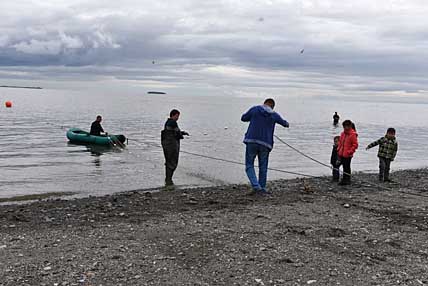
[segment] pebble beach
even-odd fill
[[[428,169],[398,171],[391,175],[398,183],[377,186],[377,174],[356,173],[352,186],[342,187],[332,183],[328,177],[305,179],[279,180],[269,183],[272,196],[248,195],[248,185],[235,185],[151,192],[139,190],[105,196],[74,199],[47,199],[24,204],[4,204],[0,206],[0,286],[31,285],[276,285],[426,285],[428,281],[428,188]]]

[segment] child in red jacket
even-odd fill
[[[341,181],[338,185],[347,185],[351,184],[351,161],[353,156],[355,152],[358,147],[358,135],[355,130],[354,124],[350,120],[346,120],[342,123],[344,130],[341,134],[337,148],[338,152],[338,157],[339,159],[338,166],[343,165],[343,176]]]

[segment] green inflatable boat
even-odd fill
[[[67,131],[66,135],[71,143],[82,144],[90,144],[108,146],[114,146],[116,145],[123,146],[127,138],[123,135],[104,135],[98,136],[92,135],[88,132],[78,128],[72,128]]]

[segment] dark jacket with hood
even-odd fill
[[[337,145],[333,145],[331,156],[330,162],[332,166],[336,167],[337,166],[337,162],[339,158],[338,157]]]

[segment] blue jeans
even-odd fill
[[[265,190],[266,186],[269,154],[271,150],[265,146],[255,143],[247,143],[246,146],[245,162],[246,166],[246,173],[250,181],[251,185],[254,190]],[[254,162],[256,157],[258,157],[259,169],[259,178],[257,179],[254,166]]]

